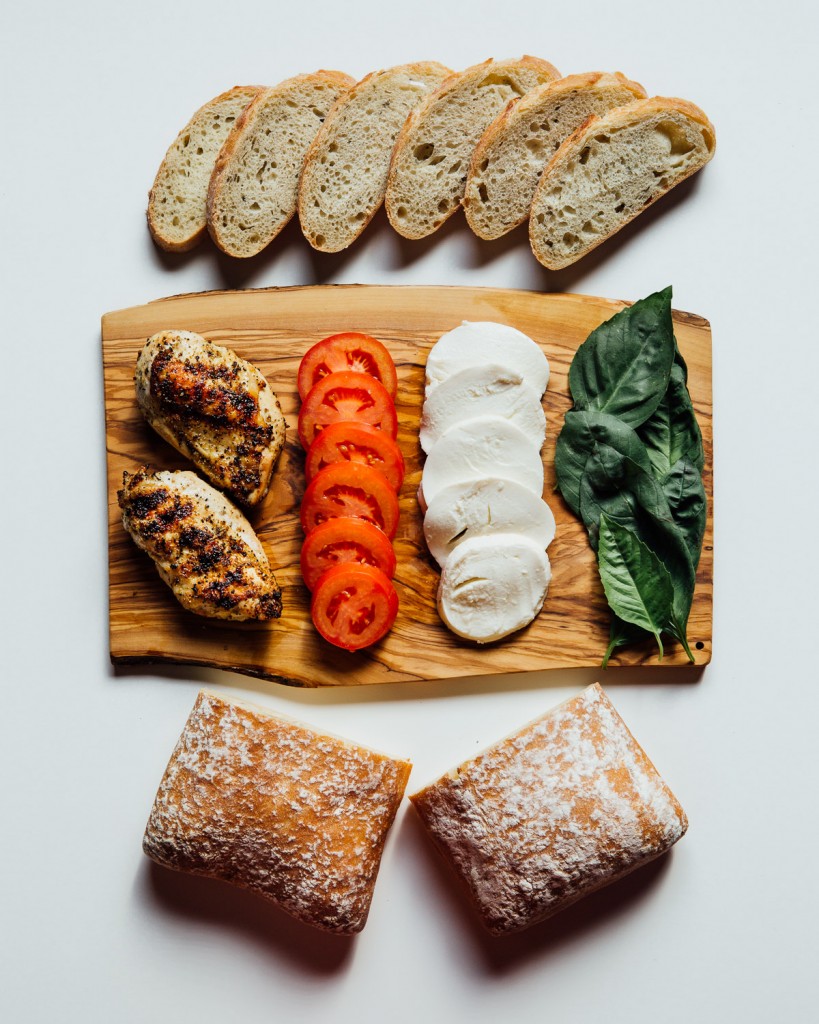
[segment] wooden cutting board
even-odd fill
[[[115,663],[157,661],[207,665],[303,686],[366,684],[548,669],[599,666],[608,638],[608,611],[585,530],[554,491],[554,444],[570,402],[566,375],[576,349],[594,328],[625,306],[623,302],[578,295],[554,295],[484,288],[365,286],[320,286],[182,295],[107,314],[102,321],[108,478],[111,658]],[[542,345],[552,367],[544,403],[549,431],[543,451],[546,496],[557,521],[557,535],[549,550],[554,576],[542,612],[528,628],[483,648],[458,638],[443,626],[436,611],[437,566],[426,551],[416,496],[423,461],[417,437],[427,352],[440,335],[465,319],[497,321],[520,329]],[[142,419],[134,396],[133,371],[139,350],[149,335],[164,329],[188,329],[229,347],[261,368],[279,398],[288,426],[288,438],[267,499],[251,516],[283,591],[284,613],[277,623],[234,624],[204,619],[184,611],[122,527],[116,496],[123,472],[147,463],[159,468],[191,468],[181,456],[153,432]],[[297,513],[304,487],[303,455],[295,430],[299,405],[295,372],[307,347],[328,334],[349,330],[371,333],[388,345],[398,369],[399,441],[408,469],[400,497],[401,518],[396,541],[399,615],[391,633],[377,646],[352,654],[333,647],[316,635],[309,618],[308,592],[300,580],[299,558],[302,536]],[[711,657],[713,541],[711,343],[709,323],[696,315],[674,312],[676,337],[689,367],[689,386],[704,439],[709,514],[688,637],[699,666]],[[669,645],[662,663],[648,645],[618,651],[611,665],[683,666],[688,663],[679,645]]]

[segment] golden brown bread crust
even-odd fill
[[[559,102],[561,97],[568,96],[576,92],[593,89],[601,80],[616,80],[624,89],[629,91],[635,100],[647,97],[645,90],[639,83],[630,80],[621,73],[590,72],[567,76],[544,84],[509,102],[499,116],[489,125],[479,141],[471,159],[463,205],[470,228],[479,237],[485,240],[493,240],[500,236],[496,233],[486,233],[470,214],[470,181],[479,174],[481,164],[498,141],[509,131],[511,126],[532,111],[537,110],[546,102]],[[515,224],[505,229],[509,230],[526,220],[527,214],[519,218]]]
[[[679,98],[658,96],[636,101],[609,113],[603,118],[592,115],[561,145],[545,168],[538,184],[533,201],[529,235],[532,252],[541,264],[552,271],[562,269],[586,255],[625,226],[674,187],[698,171],[713,158],[716,148],[716,137],[714,127],[703,111],[693,103]],[[535,221],[538,206],[552,182],[551,177],[573,153],[582,151],[589,138],[602,129],[615,131],[656,115],[670,112],[678,112],[703,127],[703,138],[707,151],[706,158],[677,176],[664,188],[660,188],[644,203],[619,222],[614,230],[600,237],[572,259],[563,259],[553,256],[542,243]]]
[[[339,247],[319,244],[314,232],[305,229],[304,213],[309,197],[306,186],[315,165],[327,143],[327,139],[345,113],[360,96],[365,95],[381,80],[399,73],[414,75],[438,77],[443,82],[453,71],[437,62],[415,62],[372,72],[355,84],[348,92],[341,95],[330,110],[322,126],[307,152],[299,185],[298,210],[303,234],[311,246],[319,251],[330,252],[340,251]],[[341,248],[346,248],[355,241],[369,224],[383,203],[383,190],[379,203],[359,212],[364,215]],[[417,105],[423,102],[422,96]]]
[[[168,867],[220,879],[248,888],[271,900],[303,922],[332,932],[356,933],[366,922],[385,840],[403,794],[412,765],[318,731],[245,702],[201,691],[165,771],[146,828],[142,847],[150,858]]]
[[[554,79],[560,78],[560,72],[550,63],[542,59],[525,54],[517,61],[497,61],[493,58],[451,75],[420,105],[413,110],[396,139],[387,184],[385,203],[388,218],[393,228],[405,238],[423,238],[429,231],[419,234],[402,225],[398,212],[400,204],[392,192],[397,186],[400,160],[404,150],[409,144],[415,131],[431,109],[446,99],[453,92],[483,69],[487,69],[494,64],[500,65],[515,64]],[[441,211],[442,215],[435,225],[435,231],[452,216],[460,206],[460,201],[446,211]]]
[[[667,851],[686,831],[688,822],[684,812],[599,686],[595,684],[410,797],[436,845],[463,881],[486,927],[496,935],[529,927]]]
[[[173,239],[163,232],[157,212],[158,193],[168,165],[172,158],[178,141],[197,120],[205,116],[214,108],[234,98],[246,98],[247,103],[264,90],[264,86],[236,86],[213,98],[197,110],[182,129],[166,152],[149,193],[149,199],[146,214],[150,233],[155,243],[165,251],[182,253],[191,250],[200,242],[207,232],[207,227],[203,207],[201,222],[197,230],[183,241]]]
[[[236,153],[243,140],[245,129],[255,120],[259,106],[264,103],[273,90],[267,89],[259,92],[244,110],[225,141],[219,153],[209,182],[206,205],[207,213],[207,229],[215,245],[226,254],[232,255],[220,237],[215,212],[226,184],[226,177]],[[273,88],[277,90],[288,87],[294,83],[318,79],[322,79],[346,92],[355,84],[355,80],[345,73],[333,70],[320,69],[314,73],[294,76]],[[279,232],[296,211],[296,201],[289,217],[279,227]]]

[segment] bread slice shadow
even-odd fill
[[[292,284],[294,272],[304,286],[331,283],[344,274],[349,265],[365,256],[371,256],[381,269],[393,272],[408,270],[448,241],[460,240],[456,267],[467,271],[482,269],[514,252],[523,252],[532,265],[521,286],[552,293],[576,291],[586,276],[590,275],[666,214],[687,200],[699,186],[700,175],[694,175],[681,183],[575,264],[560,271],[550,271],[540,265],[531,253],[526,222],[493,242],[481,240],[468,227],[461,211],[450,217],[438,231],[421,239],[411,240],[398,235],[390,226],[382,206],[360,238],[339,253],[324,253],[312,248],[302,236],[297,215],[293,217],[276,238],[258,255],[245,259],[234,258],[219,251],[208,236],[194,249],[184,253],[167,253],[153,244],[146,230],[146,243],[157,266],[168,272],[177,272],[197,262],[210,271],[213,287],[219,289],[240,289],[280,284],[283,271]]]

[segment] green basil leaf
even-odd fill
[[[611,656],[618,648],[642,641],[649,635],[645,630],[625,622],[612,612],[610,627],[610,640],[602,662],[601,668],[607,668]]]
[[[625,479],[627,461],[648,473],[652,470],[647,451],[635,431],[613,416],[596,412],[568,412],[565,417],[564,424],[556,444],[555,465],[558,486],[565,500],[575,514],[580,516],[580,489],[583,476],[589,468],[597,488],[615,490]]]
[[[601,517],[598,556],[598,565],[601,579],[608,602],[614,613],[625,622],[638,626],[654,636],[662,659],[663,650],[661,634],[672,621],[674,590],[670,573],[650,548],[641,541],[634,533],[604,515]]]
[[[646,422],[639,427],[638,435],[644,443],[655,474],[661,482],[680,459],[688,459],[699,471],[704,466],[704,457],[701,434],[686,385],[683,369],[675,364],[672,369],[667,390],[656,410]]]
[[[683,380],[687,385],[688,375],[688,370],[687,365],[679,349],[675,338],[675,346],[674,365],[680,367],[683,375]]]
[[[597,328],[579,348],[570,366],[569,385],[576,409],[598,411],[616,416],[629,426],[638,427],[648,419],[660,403],[666,391],[675,354],[675,343],[671,313],[671,287],[642,299],[621,311]]]
[[[662,483],[662,488],[668,503],[674,522],[684,539],[694,566],[698,566],[706,524],[707,501],[699,469],[689,459],[684,458],[677,461]]]
[[[580,515],[589,532],[590,544],[594,550],[598,550],[601,517],[605,515],[620,526],[631,531],[656,554],[671,575],[674,591],[674,610],[677,621],[684,634],[693,597],[695,569],[685,538],[675,523],[667,500],[661,486],[652,474],[631,462],[626,465],[626,484],[614,492],[604,493],[594,487],[588,474],[584,474],[580,486]]]

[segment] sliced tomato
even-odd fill
[[[369,565],[338,565],[324,572],[316,583],[311,604],[312,618],[318,632],[333,645],[352,651],[371,645],[382,638],[394,624],[398,608],[398,598],[392,583],[381,570]]]
[[[360,423],[343,421],[325,427],[311,444],[307,454],[305,470],[308,481],[318,472],[330,464],[346,461],[365,464],[383,473],[394,490],[399,490],[404,477],[404,459],[396,442],[385,432]]]
[[[371,565],[381,570],[389,578],[393,577],[396,566],[396,557],[390,541],[383,532],[364,520],[342,517],[327,520],[316,527],[306,537],[301,554],[301,568],[304,581],[309,590],[313,590],[320,576],[328,569],[337,565],[353,563]]]
[[[355,421],[383,430],[393,438],[397,436],[397,418],[393,402],[383,385],[368,375],[350,371],[331,373],[320,379],[304,399],[299,416],[298,429],[302,445],[307,449],[323,429],[333,423],[345,421]]]
[[[301,521],[304,531],[308,534],[320,524],[334,518],[347,517],[364,520],[379,529],[391,539],[394,535],[398,524],[399,510],[397,497],[384,476],[378,471],[360,463],[342,462],[329,465],[316,474],[306,489],[301,506]]]
[[[331,335],[311,347],[301,361],[298,373],[298,389],[302,400],[319,380],[333,372],[350,371],[368,374],[381,382],[394,401],[397,393],[397,377],[394,363],[386,347],[374,337],[361,333],[348,332]]]

